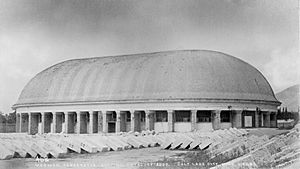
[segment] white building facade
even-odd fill
[[[232,56],[220,52],[199,50],[186,50],[182,51],[172,51],[142,54],[90,58],[69,60],[55,65],[37,74],[24,88],[17,102],[13,107],[17,113],[17,132],[26,132],[30,134],[43,133],[109,133],[135,131],[152,130],[159,132],[187,132],[195,130],[207,131],[232,127],[242,128],[263,127],[277,127],[276,118],[277,108],[281,103],[275,98],[272,88],[262,74],[252,66]]]

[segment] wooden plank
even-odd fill
[[[231,137],[231,138],[235,138],[239,137],[230,130],[226,129],[225,131],[224,129],[224,133]]]
[[[180,149],[186,149],[194,140],[193,141],[191,140],[185,139],[180,147]]]
[[[247,135],[249,133],[244,129],[240,129],[238,130],[244,134],[242,135]]]
[[[117,151],[113,149],[113,148],[106,144],[107,140],[107,139],[104,138],[108,136],[97,136],[99,137],[95,137],[97,138],[97,142],[101,142],[100,143],[105,145],[106,146],[107,146],[109,151]]]
[[[201,145],[202,139],[200,138],[195,139],[192,143],[191,141],[189,149],[194,149],[198,146],[199,146],[200,143]]]
[[[140,142],[136,142],[138,141],[132,138],[133,137],[128,137],[127,142],[127,143],[131,145],[135,148],[143,148],[143,146]]]
[[[97,151],[97,147],[94,145],[84,140],[79,136],[75,137],[73,137],[69,138],[73,141],[72,142],[78,145],[79,143],[80,147],[80,148],[89,153],[96,153]]]
[[[232,132],[233,131],[239,136],[243,136],[244,134],[244,133],[240,131],[240,130],[236,128],[232,128]]]
[[[237,128],[230,128],[229,131],[238,137],[241,137],[242,135],[243,134],[239,132],[235,129]]]
[[[211,145],[212,141],[211,143],[211,140],[207,140],[209,139],[202,141],[200,145],[199,146],[200,149],[202,150],[210,145]]]
[[[109,147],[104,143],[100,141],[101,140],[95,137],[92,137],[92,138],[88,140],[86,138],[85,140],[95,145],[96,146],[98,151],[101,152],[106,152],[110,150],[110,147]]]
[[[32,149],[26,142],[22,141],[21,143],[21,147],[23,147],[23,148],[31,157],[35,158],[37,156],[37,152],[33,150]],[[17,141],[19,141],[18,139]]]
[[[47,142],[43,139],[44,140],[40,139],[37,139],[35,140],[37,144],[39,144],[45,151],[46,149],[47,154],[51,154],[53,157],[58,158],[62,157],[66,154],[64,153],[63,152],[63,151],[55,147],[57,146],[53,144],[50,144],[53,142]]]
[[[46,141],[49,142],[50,142],[58,147],[63,153],[67,154],[68,152],[68,148],[56,139],[47,138]]]
[[[153,135],[147,135],[142,137],[145,137],[143,138],[149,141],[150,145],[150,147],[156,147],[154,146],[158,145],[158,141],[155,139]]]
[[[44,157],[48,157],[48,152],[45,150],[40,146],[35,143],[29,143],[31,144],[31,148],[38,153],[41,157],[46,158]]]
[[[195,140],[191,138],[190,135],[182,135],[183,139],[183,142],[181,146],[180,145],[180,149],[185,149]]]
[[[0,154],[0,160],[5,160],[13,158],[14,153],[15,152],[11,150],[1,144],[0,145],[0,151],[1,149]],[[1,140],[0,140],[1,142],[3,141]]]
[[[121,145],[115,141],[111,139],[110,139],[107,137],[103,137],[103,140],[108,147],[109,147],[114,151],[119,151],[123,150],[123,149],[122,145]]]
[[[232,140],[232,137],[230,135],[226,134],[224,130],[219,130],[218,135],[219,136],[223,139],[230,140]]]
[[[162,147],[162,149],[166,149],[172,146],[172,145],[175,140],[171,135],[167,137],[166,136],[165,142],[161,145]]]
[[[165,137],[161,137],[160,135],[154,135],[153,138],[157,141],[160,146],[162,146],[165,141]]]
[[[64,146],[73,151],[79,153],[81,153],[81,149],[80,144],[72,142],[72,141],[66,138],[61,138],[60,142],[62,145],[63,146]]]
[[[49,139],[43,139],[44,145],[45,147],[49,147],[49,149],[51,152],[52,150],[54,154],[55,152],[55,156],[53,156],[57,158],[64,157],[67,153],[67,148],[65,147],[63,148],[56,143],[48,140]]]
[[[173,142],[170,148],[170,149],[174,150],[175,149],[181,148],[179,147],[183,144],[183,140],[182,137],[178,136],[179,137],[174,137],[175,140]]]
[[[142,144],[144,148],[145,146],[145,148],[148,147],[149,147],[150,143],[149,142],[144,140],[143,137],[144,136],[133,136],[132,138],[136,140],[138,142]]]
[[[20,157],[24,158],[25,157],[27,152],[24,150],[18,147],[7,139],[3,139],[1,143],[3,146],[7,147],[7,149],[8,149],[19,154],[20,156]]]
[[[134,148],[131,144],[128,143],[128,139],[127,136],[120,136],[119,138],[124,144],[125,142],[126,146],[127,144],[129,149]]]
[[[120,136],[109,136],[109,140],[110,139],[114,141],[120,145],[121,147],[122,145],[122,149],[126,150],[130,148],[131,147],[127,142],[123,142],[123,141]]]

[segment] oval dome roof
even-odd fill
[[[24,88],[15,106],[20,105],[47,103],[97,102],[114,101],[164,100],[181,99],[223,99],[246,100],[272,101],[277,102],[271,87],[262,74],[252,66],[241,60],[223,53],[213,51],[195,50],[185,50],[181,51],[170,51],[153,53],[91,58],[68,60],[50,67],[36,75]]]

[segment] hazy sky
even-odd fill
[[[298,0],[173,0],[74,0],[0,0],[0,111],[11,112],[11,107],[17,100],[22,89],[31,78],[44,69],[56,63],[73,58],[81,58],[95,56],[126,54],[170,50],[193,49],[206,49],[224,52],[240,58],[254,66],[261,71],[270,83],[274,91],[278,92],[299,82],[298,73],[300,63],[298,57],[299,40],[298,29]]]

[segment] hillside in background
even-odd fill
[[[299,84],[290,87],[276,94],[276,98],[281,102],[282,102],[282,105],[279,107],[287,107],[288,111],[290,111],[297,112],[300,104],[299,99],[299,86],[300,86]]]

